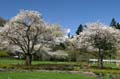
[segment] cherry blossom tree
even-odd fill
[[[84,28],[84,31],[79,34],[76,38],[78,41],[77,45],[79,49],[80,48],[87,48],[88,51],[93,50],[99,52],[97,53],[98,59],[98,64],[99,68],[103,68],[103,61],[104,55],[106,55],[105,51],[108,50],[119,48],[120,37],[120,33],[119,30],[117,30],[113,28],[102,24],[97,22],[98,23],[95,23],[87,25],[88,26],[85,30]]]
[[[23,11],[19,11],[21,12],[17,14],[18,15],[14,17],[7,23],[6,24],[2,30],[2,36],[4,36],[5,40],[7,40],[10,45],[14,45],[16,47],[20,48],[22,50],[25,57],[25,65],[31,65],[32,59],[32,55],[39,51],[43,46],[51,44],[53,42],[54,38],[61,36],[62,36],[63,33],[62,30],[58,29],[54,29],[53,31],[54,26],[46,23],[43,19],[41,14],[40,13],[36,11],[22,10]],[[59,35],[54,34],[52,34],[56,32],[57,34],[60,33]],[[58,28],[57,26],[54,27]]]

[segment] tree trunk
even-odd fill
[[[98,57],[98,66],[101,70],[103,67],[103,53],[99,48]]]
[[[25,57],[25,65],[29,66],[30,64],[31,66],[32,59],[32,55],[30,54],[26,54]]]

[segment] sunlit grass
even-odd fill
[[[86,75],[76,74],[65,73],[59,72],[1,72],[0,75],[0,79],[95,79],[95,78],[84,76]]]
[[[75,64],[73,65],[77,64],[75,65],[81,64],[79,62],[75,63],[77,62],[65,62],[51,61],[32,61],[32,64]],[[12,65],[17,64],[24,64],[24,60],[12,59],[0,59],[0,64],[14,64]]]

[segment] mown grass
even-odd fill
[[[64,62],[50,61],[32,61],[33,66],[35,64],[71,64],[76,65],[81,64],[81,63],[82,62]],[[17,64],[24,64],[24,60],[13,59],[9,58],[0,58],[0,64],[14,64],[12,65]],[[116,64],[114,63],[104,63],[104,66],[107,67],[117,68]],[[97,63],[93,64],[90,65],[94,66],[97,66]],[[84,64],[86,63],[82,63],[83,64]]]
[[[23,60],[11,59],[12,58],[3,59],[5,58],[0,58],[0,64],[7,64],[5,65],[12,64],[23,64],[25,62]]]
[[[115,64],[117,63],[104,63],[104,67],[109,68],[120,68]],[[97,63],[93,64],[91,65],[93,66],[97,66]]]
[[[81,63],[71,62],[62,62],[50,61],[32,61],[33,66],[35,64],[74,64],[75,65],[76,64],[77,65]],[[17,64],[24,64],[24,60],[12,59],[1,59],[0,57],[0,64],[14,64],[12,65]]]
[[[24,60],[10,59],[0,59],[0,66],[1,68],[10,69],[16,69],[14,70],[19,69],[17,70],[21,69],[25,70],[27,69],[28,71],[29,69],[32,70],[64,70],[62,71],[67,70],[72,70],[86,72],[92,72],[96,74],[104,74],[105,79],[111,79],[111,75],[114,76],[118,75],[118,79],[120,79],[119,77],[120,71],[118,67],[117,67],[115,63],[104,63],[104,66],[109,68],[102,69],[98,69],[96,66],[96,64],[92,64],[93,67],[87,68],[86,70],[85,64],[86,64],[88,63],[74,62],[61,62],[45,61],[33,61],[32,63],[33,65],[29,67],[30,66],[24,66],[23,63],[24,65]],[[85,76],[81,74],[82,75],[66,73],[46,72],[21,72],[22,71],[20,70],[20,72],[17,71],[15,72],[0,72],[0,79],[93,79],[95,78],[90,78]]]
[[[62,67],[60,66],[65,67],[67,66],[72,67],[72,70],[78,70],[86,68],[90,68],[91,69],[92,68],[93,69],[97,69],[97,64],[91,64],[90,67],[89,66],[87,63],[79,62],[62,62],[48,61],[32,61],[32,66],[33,64],[32,68],[34,69],[34,68],[36,69],[41,66],[41,68],[42,66],[44,71],[44,65],[45,66],[49,67],[47,66],[53,66],[54,64],[55,67],[59,66]],[[9,58],[10,59],[6,58],[8,59],[2,58],[0,58],[0,67],[5,68],[9,67],[7,68],[14,68],[11,66],[15,65],[18,66],[22,66],[24,64],[24,60],[13,59]],[[107,69],[113,69],[111,70],[116,69],[120,69],[120,67],[117,67],[115,63],[104,63],[104,67]],[[35,67],[37,67],[37,68],[36,68]]]
[[[24,64],[24,60],[9,59],[0,59],[0,68],[13,69],[31,69],[35,70],[33,69],[47,70],[73,70],[75,65],[75,67],[78,66],[76,67],[81,67],[81,63],[71,62],[57,62],[53,61],[55,62],[51,61],[33,61],[31,66],[25,66]]]
[[[0,72],[0,79],[95,79],[95,78],[84,76],[86,75],[74,74],[69,73],[57,72]]]

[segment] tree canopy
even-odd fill
[[[79,35],[79,33],[83,31],[83,25],[81,23],[77,29],[76,34]]]

